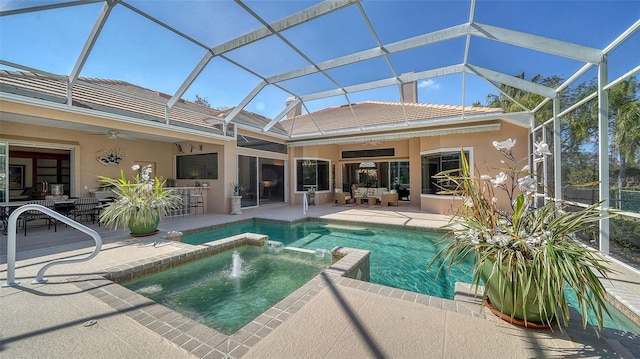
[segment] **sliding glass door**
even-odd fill
[[[259,183],[260,191],[259,205],[264,205],[274,203],[281,203],[285,201],[285,170],[284,161],[265,158],[259,158],[259,169],[258,173],[260,181]]]
[[[242,186],[240,193],[242,197],[241,202],[241,207],[254,207],[258,205],[258,186],[257,157],[238,155],[238,183]]]
[[[389,175],[390,176],[389,181],[391,185],[391,189],[397,190],[399,194],[399,198],[402,200],[409,200],[410,192],[409,193],[410,184],[410,180],[409,161],[402,161],[400,162],[390,162]]]
[[[238,155],[238,182],[242,187],[241,193],[242,197],[242,207],[254,207],[262,205],[285,202],[285,161],[281,160],[249,156]]]
[[[4,202],[8,201],[8,182],[9,184],[8,177],[8,144],[5,142],[0,142],[0,202]]]

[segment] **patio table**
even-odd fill
[[[8,223],[8,219],[12,212],[19,207],[28,204],[35,202],[33,201],[14,201],[12,202],[6,202],[0,203],[0,216],[1,224],[3,229],[1,233],[7,235]],[[59,200],[54,200],[54,207],[56,211],[68,217],[68,213],[74,208],[75,199],[61,199]]]
[[[54,201],[54,208],[56,212],[63,214],[63,215],[68,217],[70,213],[74,208],[75,202],[75,200],[71,199],[67,199],[69,200],[58,200]]]

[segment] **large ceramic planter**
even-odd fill
[[[518,284],[514,285],[510,282],[508,274],[504,271],[500,273],[495,273],[489,282],[488,281],[492,271],[493,261],[487,261],[483,264],[481,277],[485,285],[485,295],[488,300],[488,306],[503,319],[510,322],[528,327],[533,327],[548,326],[554,320],[552,312],[552,304],[547,301],[544,303],[543,310],[540,310],[539,304],[536,299],[537,295],[537,289],[532,286],[527,293],[522,293]],[[523,297],[526,304],[526,308],[522,305]],[[514,290],[516,293],[514,302]]]
[[[242,214],[241,207],[241,202],[242,196],[237,196],[233,195],[235,196],[231,196],[231,214],[235,215],[238,214]]]
[[[134,217],[131,218],[128,223],[128,227],[131,233],[131,235],[137,237],[150,235],[154,234],[158,231],[157,228],[160,221],[160,214],[156,213],[153,217],[151,221],[144,221],[137,219]]]

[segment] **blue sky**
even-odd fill
[[[151,89],[173,94],[207,50],[163,28],[121,5],[117,5],[113,10],[81,72],[81,76],[124,80]],[[474,22],[506,28],[602,49],[640,18],[640,1],[501,1],[477,0],[474,16]],[[97,3],[0,17],[0,59],[53,73],[69,75],[103,4]],[[209,48],[261,27],[260,23],[231,1],[207,1],[129,0],[128,4],[148,13]],[[401,1],[363,0],[362,6],[381,43],[385,44],[464,23],[469,20],[470,1]],[[282,36],[312,61],[320,62],[376,47],[376,42],[357,7],[353,5],[282,32]],[[472,36],[468,63],[512,75],[525,72],[527,79],[536,74],[566,78],[582,67],[583,63]],[[235,106],[260,82],[259,78],[223,58],[215,57],[182,97],[192,100],[197,94],[206,98],[215,107]],[[225,54],[227,58],[266,77],[308,66],[308,62],[278,38],[272,36]],[[327,76],[316,74],[282,83],[282,88],[303,95],[333,89],[336,83],[345,86],[393,77],[390,69],[383,57],[327,71]],[[466,38],[456,39],[390,55],[390,60],[397,74],[422,71],[463,62]],[[458,74],[419,81],[419,102],[443,104],[462,104],[462,76]],[[640,65],[640,34],[636,33],[609,57],[609,78],[613,79]],[[319,1],[247,1],[245,5],[269,23],[313,5]],[[272,118],[280,112],[291,94],[270,84],[245,108]],[[474,76],[466,75],[465,105],[484,100],[487,94],[497,92],[489,83]],[[350,102],[369,100],[398,101],[399,97],[396,86],[351,94]],[[61,3],[65,1],[10,1],[0,2],[0,12],[37,4]],[[343,96],[306,103],[310,111],[347,103]],[[596,75],[593,69],[580,80],[589,81]]]

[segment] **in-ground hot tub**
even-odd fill
[[[265,246],[244,245],[186,264],[132,281],[120,284],[164,306],[213,328],[224,334],[230,335],[254,319],[324,270],[331,264],[331,256],[317,255],[312,251],[287,250],[281,247],[269,245]]]

